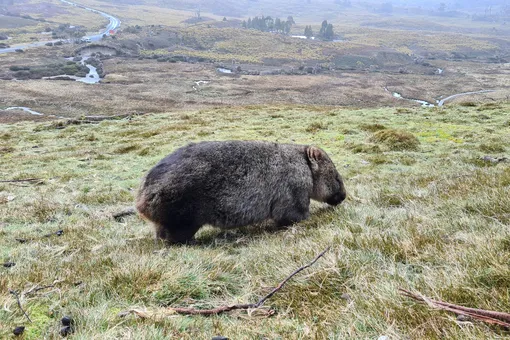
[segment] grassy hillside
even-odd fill
[[[70,314],[76,320],[76,339],[165,339],[170,338],[207,339],[220,334],[233,339],[303,339],[307,338],[374,339],[385,334],[392,339],[497,338],[506,334],[500,329],[482,324],[457,324],[454,315],[426,308],[398,295],[399,286],[447,301],[473,307],[509,311],[510,261],[510,169],[507,163],[493,163],[479,159],[484,156],[503,157],[510,149],[510,103],[465,104],[439,109],[403,108],[359,109],[301,106],[257,106],[147,115],[138,118],[62,128],[52,122],[28,122],[0,126],[1,180],[40,178],[41,182],[0,183],[0,261],[17,263],[13,268],[0,268],[0,338],[6,338],[15,326],[26,325],[26,339],[58,338],[60,317]],[[151,226],[134,216],[117,223],[110,216],[131,204],[141,176],[163,156],[192,140],[259,139],[283,142],[310,143],[325,148],[344,177],[350,198],[334,210],[315,203],[312,218],[282,231],[257,226],[226,232],[207,227],[198,232],[196,245],[167,247],[153,243]],[[277,312],[272,317],[242,312],[210,317],[160,316],[145,320],[117,317],[118,312],[135,307],[158,313],[166,306],[193,306],[200,309],[225,304],[255,302],[295,269],[308,262],[329,245],[331,249],[323,259],[288,283],[283,290],[266,303]],[[34,323],[27,323],[9,289],[24,292],[20,301]],[[38,290],[33,289],[55,283],[54,287]]]

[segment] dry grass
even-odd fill
[[[392,339],[497,338],[509,335],[503,330],[481,324],[460,325],[446,312],[434,311],[399,296],[397,287],[421,291],[426,295],[468,306],[505,311],[510,310],[508,261],[510,257],[509,208],[510,172],[507,164],[472,162],[487,153],[479,147],[483,140],[509,149],[507,117],[497,112],[510,110],[509,102],[482,111],[492,119],[478,120],[479,107],[454,106],[419,114],[394,114],[395,108],[361,110],[307,106],[259,106],[195,110],[149,115],[129,120],[105,121],[97,125],[72,126],[57,131],[48,122],[0,125],[1,179],[44,178],[42,185],[0,183],[0,260],[17,263],[13,268],[0,268],[0,333],[4,339],[16,325],[26,325],[26,339],[57,338],[60,317],[71,314],[76,320],[76,338],[127,339],[152,338],[208,339],[219,334],[235,339],[270,338],[302,339],[307,338],[375,339],[384,334]],[[313,143],[326,149],[346,180],[349,197],[339,208],[322,210],[317,204],[310,219],[278,233],[258,226],[225,232],[208,227],[199,232],[197,245],[165,248],[153,243],[151,227],[135,216],[117,223],[109,216],[132,204],[134,192],[143,173],[168,153],[187,142],[200,140],[261,139],[283,142]],[[168,305],[204,308],[226,303],[253,302],[294,269],[306,263],[328,245],[333,249],[317,264],[293,280],[267,304],[278,311],[271,319],[241,312],[213,317],[176,316],[143,320],[133,318],[119,319],[117,313],[134,306],[154,311]],[[364,145],[377,124],[387,129],[404,129],[418,138],[421,145],[416,151],[382,151],[376,154],[350,150],[349,145]],[[26,291],[35,285],[47,285],[62,279],[57,285],[21,300],[34,323],[26,323],[8,289]],[[41,237],[61,229],[63,236]],[[31,239],[20,244],[17,239]]]

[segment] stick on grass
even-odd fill
[[[327,247],[326,249],[316,256],[314,260],[308,264],[297,269],[282,281],[268,294],[263,297],[256,303],[242,304],[238,304],[227,306],[222,306],[211,309],[203,309],[187,308],[173,307],[167,309],[171,314],[175,313],[185,315],[203,315],[207,316],[211,315],[215,315],[234,310],[251,309],[255,309],[260,307],[270,298],[276,293],[281,290],[286,283],[293,277],[303,270],[308,268],[315,264],[331,247]],[[150,314],[132,309],[132,310],[118,314],[121,316],[125,316],[128,314],[133,313],[143,318],[147,318]]]
[[[500,325],[506,327],[510,327],[510,314],[506,313],[473,308],[466,307],[441,301],[434,300],[417,293],[416,294],[404,289],[399,289],[402,295],[413,299],[417,301],[425,303],[432,308],[436,308],[456,313],[457,314],[465,315],[470,317],[487,323]]]
[[[23,308],[21,304],[21,303],[18,292],[17,292],[13,290],[9,290],[9,293],[15,296],[15,297],[17,301],[18,306],[30,323],[32,323],[32,321],[29,316]]]

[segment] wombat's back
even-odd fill
[[[311,187],[312,181],[305,155],[305,145],[280,144],[256,141],[227,141],[225,142],[203,142],[184,146],[166,157],[150,170],[143,182],[137,198],[137,207],[140,213],[148,219],[161,224],[174,223],[178,218],[193,216],[193,223],[214,225],[222,227],[233,227],[250,224],[270,217],[271,203],[286,191],[283,187],[288,185],[289,181],[301,181]]]

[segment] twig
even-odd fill
[[[20,301],[18,292],[17,292],[13,290],[9,290],[9,293],[15,296],[15,297],[17,301],[18,306],[30,323],[32,323],[32,321],[24,309],[23,309]]]
[[[248,309],[256,309],[262,306],[266,300],[272,297],[277,292],[283,288],[283,287],[289,280],[300,272],[316,263],[331,247],[328,247],[318,255],[316,257],[313,261],[306,265],[299,268],[282,281],[268,294],[263,297],[256,303],[242,304],[238,304],[227,306],[222,306],[211,309],[202,309],[188,308],[172,307],[167,309],[168,312],[186,315],[202,315],[206,316],[219,314],[233,310]],[[132,309],[128,311],[120,313],[119,316],[123,317],[131,313],[133,313],[143,318],[149,318],[152,314],[143,311]],[[272,315],[275,311],[269,311],[266,315]]]
[[[136,212],[135,208],[131,208],[133,207],[126,209],[117,213],[111,216],[116,220],[119,221],[124,217],[136,214]]]
[[[492,311],[480,309],[466,307],[445,302],[431,299],[420,294],[416,294],[404,289],[399,289],[402,295],[413,299],[417,301],[426,303],[428,305],[433,308],[437,308],[448,311],[453,312],[457,314],[466,315],[478,320],[486,322],[492,324],[497,324],[506,327],[510,327],[510,314],[502,312]]]
[[[263,305],[265,301],[273,296],[277,292],[282,289],[285,284],[294,276],[303,270],[310,267],[318,261],[330,248],[329,246],[315,258],[312,262],[307,265],[301,267],[296,270],[285,279],[281,282],[268,294],[262,298],[256,303],[246,304],[239,304],[228,306],[221,306],[216,308],[203,310],[191,308],[168,308],[173,311],[179,314],[194,315],[209,315],[218,314],[234,310],[243,309],[254,309],[258,308]]]
[[[42,290],[50,288],[53,288],[58,284],[64,281],[60,280],[55,280],[52,284],[44,286],[37,286],[37,285],[25,292],[21,294],[25,295],[23,296],[28,296]]]
[[[28,178],[30,179],[26,179],[10,180],[0,180],[0,183],[11,183],[28,182],[41,182],[44,180],[40,178]]]

